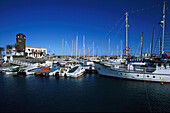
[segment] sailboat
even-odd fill
[[[134,80],[146,81],[159,82],[166,82],[170,83],[170,64],[168,60],[165,60],[165,58],[162,58],[159,62],[152,60],[153,61],[148,61],[145,59],[132,59],[126,58],[128,59],[127,61],[127,65],[117,64],[112,65],[108,67],[103,64],[99,62],[95,62],[95,67],[99,74],[101,75],[114,77],[119,78]],[[163,14],[163,21],[161,21],[163,25],[163,33],[161,48],[161,52],[162,56],[168,56],[169,52],[168,51],[165,55],[164,50],[164,44],[163,46],[164,40],[164,36],[165,18],[165,5],[166,3],[164,1]],[[128,56],[128,51],[126,51],[127,58]],[[126,43],[127,50],[128,50],[127,41]],[[126,41],[128,40],[126,36]],[[127,26],[126,24],[126,28],[127,30]],[[126,14],[127,16],[127,13]],[[126,19],[127,21],[127,18]]]

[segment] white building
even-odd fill
[[[36,58],[40,58],[46,55],[47,53],[47,49],[43,47],[36,47],[30,46],[26,46],[25,51],[26,56],[28,56]],[[22,55],[24,54],[20,52],[16,52],[15,48],[13,48],[12,52],[13,50],[12,55],[18,55],[16,56],[21,55]]]

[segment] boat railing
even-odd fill
[[[144,67],[132,66],[128,65],[130,66],[123,66],[118,68],[114,67],[110,68],[113,70],[120,71],[133,72],[139,72],[144,73],[153,72],[157,69],[154,67]]]

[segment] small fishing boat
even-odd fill
[[[35,74],[35,72],[40,70],[44,68],[40,67],[32,70],[27,71],[26,74],[27,75],[31,75]]]
[[[0,68],[0,71],[5,72],[11,70],[12,68],[15,68],[16,66],[8,66],[8,67],[2,67]],[[18,66],[17,67],[18,67]]]
[[[55,74],[58,70],[58,68],[53,67],[51,68],[50,69],[50,70],[46,72],[45,71],[45,75],[55,75]]]
[[[18,66],[14,67],[4,73],[6,73],[6,75],[17,75],[18,72],[20,68],[21,67]]]
[[[23,68],[18,71],[18,75],[27,75],[27,72],[30,71],[34,70],[35,69],[39,69],[39,67],[35,66],[28,66],[30,67]]]
[[[81,66],[77,66],[73,68],[66,73],[66,76],[69,77],[78,77],[84,74],[85,73],[85,69]]]
[[[41,75],[45,75],[45,72],[48,72],[50,69],[50,67],[46,67],[42,68],[42,69],[35,72],[35,74],[36,76]]]
[[[60,69],[58,68],[54,71],[49,73],[50,77],[51,75],[55,76],[59,76],[59,73]]]

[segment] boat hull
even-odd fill
[[[170,74],[164,74],[148,73],[144,73],[134,72],[122,71],[114,70],[109,67],[107,67],[101,64],[97,63],[95,63],[95,67],[99,74],[99,75],[113,77],[124,79],[134,80],[143,81],[159,82],[165,82],[170,83]]]

